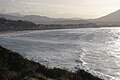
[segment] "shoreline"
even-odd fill
[[[103,29],[109,29],[120,28],[120,27],[96,27],[96,28],[94,27],[87,27],[89,28],[86,27],[84,28],[67,28],[55,29],[36,29],[30,30],[32,29],[28,30],[18,30],[14,31],[16,30],[6,31],[0,31],[0,35],[12,33],[16,32],[29,31],[45,31],[58,30],[65,30],[69,29],[67,30],[74,29],[86,29],[93,28],[98,29],[98,28]]]

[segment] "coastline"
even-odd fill
[[[69,29],[67,30],[74,29],[84,29],[82,28],[78,27],[80,28],[67,28],[55,29],[35,29],[31,30],[33,29],[25,30],[16,30],[4,31],[0,31],[0,35],[2,35],[16,32],[29,31],[43,31],[56,30],[62,30],[66,29],[64,30]],[[120,27],[100,27],[96,27],[96,30],[97,28],[106,29],[110,28],[110,29],[114,28],[112,29],[116,28],[120,28]],[[95,27],[87,27],[89,28],[85,27],[87,29],[91,28],[95,28]]]
[[[74,72],[70,72],[66,70],[58,68],[48,68],[43,65],[40,64],[26,59],[27,58],[23,58],[20,54],[19,56],[19,53],[13,52],[0,46],[0,71],[1,69],[0,75],[0,79],[5,80],[32,80],[30,79],[35,80],[103,80],[83,70],[77,70],[79,71],[72,73]]]

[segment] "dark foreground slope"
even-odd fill
[[[49,67],[49,69],[42,65],[38,63],[28,60],[24,58],[20,55],[19,54],[6,49],[0,46],[0,80],[102,80],[98,78],[93,76],[92,75],[88,73],[83,70],[80,70],[75,73],[69,72],[68,71],[57,68],[51,69]]]

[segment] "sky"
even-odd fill
[[[51,17],[58,18],[80,18],[89,19],[98,18],[102,16],[106,15],[120,9],[120,0],[0,0],[0,13],[18,13],[26,15],[38,15]]]

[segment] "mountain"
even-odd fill
[[[44,16],[32,15],[26,15],[21,18],[24,20],[26,20],[31,21],[37,24],[47,24],[55,20],[52,18],[51,18]]]
[[[105,24],[116,25],[120,25],[120,10],[118,10],[114,12],[102,17],[95,19],[91,20],[89,20],[98,24]]]
[[[0,14],[0,18],[3,17],[7,19],[14,20],[25,20],[33,22],[37,24],[83,24],[90,23],[88,21],[81,19],[71,19],[57,18],[52,18],[44,16],[34,15],[27,15],[17,16],[20,14],[14,13],[10,14]]]
[[[18,16],[7,14],[0,14],[0,18],[4,18],[12,20],[21,20],[23,18]]]

